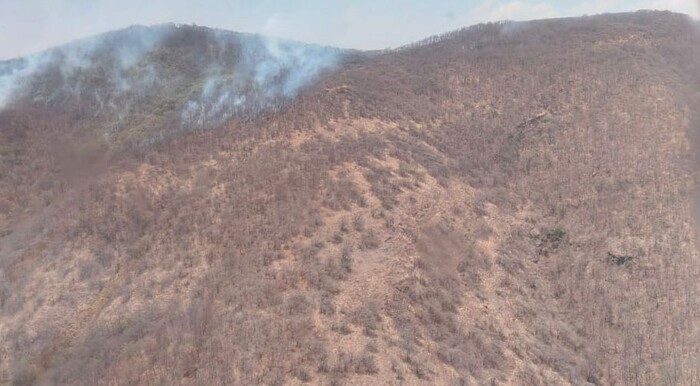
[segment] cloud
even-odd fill
[[[200,25],[242,32],[258,32],[306,42],[350,48],[369,49],[394,47],[437,34],[483,22],[503,20],[523,20],[615,12],[626,12],[641,9],[665,9],[700,17],[698,0],[421,0],[408,0],[400,2],[393,0],[308,0],[293,2],[282,0],[203,0],[196,2],[184,0],[0,0],[0,23],[0,35],[12,38],[0,39],[0,58],[8,58],[24,55],[73,40],[135,24],[151,25],[168,22]]]
[[[657,10],[667,10],[675,12],[684,13],[696,18],[700,17],[700,1],[696,0],[596,0],[584,3],[572,9],[570,16],[586,14],[592,14],[612,12],[620,12],[633,11],[642,9]]]
[[[639,8],[644,9],[650,9],[669,10],[688,14],[695,18],[699,17],[700,8],[698,0],[652,0],[650,1],[645,1],[640,4]]]
[[[535,2],[516,0],[506,2],[492,1],[486,1],[473,9],[476,19],[482,21],[519,20],[526,20],[548,18],[560,16],[560,12],[550,3],[539,1]]]

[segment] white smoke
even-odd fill
[[[61,85],[50,90],[32,90],[37,94],[32,96],[35,102],[48,102],[62,94],[74,95],[83,92],[80,82],[69,82],[82,71],[102,64],[102,68],[109,70],[110,74],[105,74],[115,88],[125,90],[130,88],[129,80],[125,73],[143,58],[160,41],[168,30],[163,26],[150,28],[135,26],[122,31],[109,33],[80,40],[36,54],[0,63],[0,111],[15,99],[23,96],[23,88],[31,83],[34,77],[51,70],[57,71],[60,75]],[[94,99],[105,100],[105,96],[96,95]]]
[[[248,35],[240,35],[235,37],[240,45],[240,56],[237,63],[231,67],[222,70],[221,63],[216,63],[208,71],[207,78],[198,94],[192,96],[182,111],[183,125],[200,127],[215,126],[240,113],[254,115],[267,108],[275,106],[296,95],[300,90],[313,82],[321,73],[337,66],[341,53],[340,49],[310,45],[273,38]],[[232,35],[218,34],[217,39],[220,47],[225,47]]]
[[[222,74],[208,76],[200,92],[193,98],[187,101],[182,111],[181,116],[183,124],[188,127],[204,127],[222,123],[242,110],[247,97],[235,92],[236,87],[232,82],[230,77]]]
[[[174,127],[145,127],[163,138],[169,130],[184,130],[197,127],[214,127],[238,115],[254,116],[267,109],[278,107],[314,81],[321,73],[336,67],[343,51],[338,49],[311,45],[253,35],[211,30],[188,26],[163,25],[156,27],[134,27],[78,41],[24,58],[0,63],[0,111],[20,98],[35,104],[65,106],[84,115],[103,116],[109,121],[104,137],[111,142],[121,131],[149,120],[146,125],[165,125]]]
[[[44,67],[48,59],[46,53],[29,55],[23,58],[0,62],[0,111],[11,101],[16,91],[38,70]]]
[[[525,21],[518,21],[506,20],[498,23],[501,27],[500,31],[501,35],[509,36],[520,33],[524,30],[529,26],[531,22]]]
[[[298,90],[308,84],[320,73],[336,65],[338,58],[338,50],[323,47],[304,45],[271,38],[262,40],[267,54],[265,58],[256,65],[255,80],[273,94],[279,94],[289,97],[294,96]],[[275,84],[281,78],[282,84]]]

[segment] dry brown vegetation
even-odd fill
[[[395,51],[356,55],[277,111],[230,121],[218,129],[194,131],[139,150],[111,148],[95,130],[101,123],[71,113],[71,107],[39,108],[18,103],[0,114],[0,384],[329,384],[700,385],[700,267],[693,211],[698,167],[693,145],[700,125],[698,107],[700,38],[690,20],[677,14],[645,12],[571,19],[476,26]]]

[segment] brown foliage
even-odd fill
[[[282,384],[289,382],[340,383],[347,378],[360,383],[499,383],[515,377],[528,384],[697,384],[699,272],[693,214],[695,166],[686,133],[692,98],[698,90],[698,36],[685,18],[675,14],[643,12],[531,23],[479,25],[394,51],[356,55],[292,101],[253,118],[240,117],[215,130],[190,132],[138,150],[118,148],[108,152],[94,129],[102,123],[58,108],[17,105],[0,113],[0,346],[8,359],[0,364],[0,382],[75,384],[117,383]],[[173,43],[188,56],[187,46],[202,43],[194,32]],[[172,71],[189,71],[186,58],[162,58]]]

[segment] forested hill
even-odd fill
[[[191,26],[132,27],[0,64],[0,384],[301,384],[700,385],[700,267],[695,209],[698,166],[695,143],[700,125],[700,39],[696,23],[686,16],[665,12],[639,12],[575,18],[477,25],[394,50],[378,52],[349,51]]]

